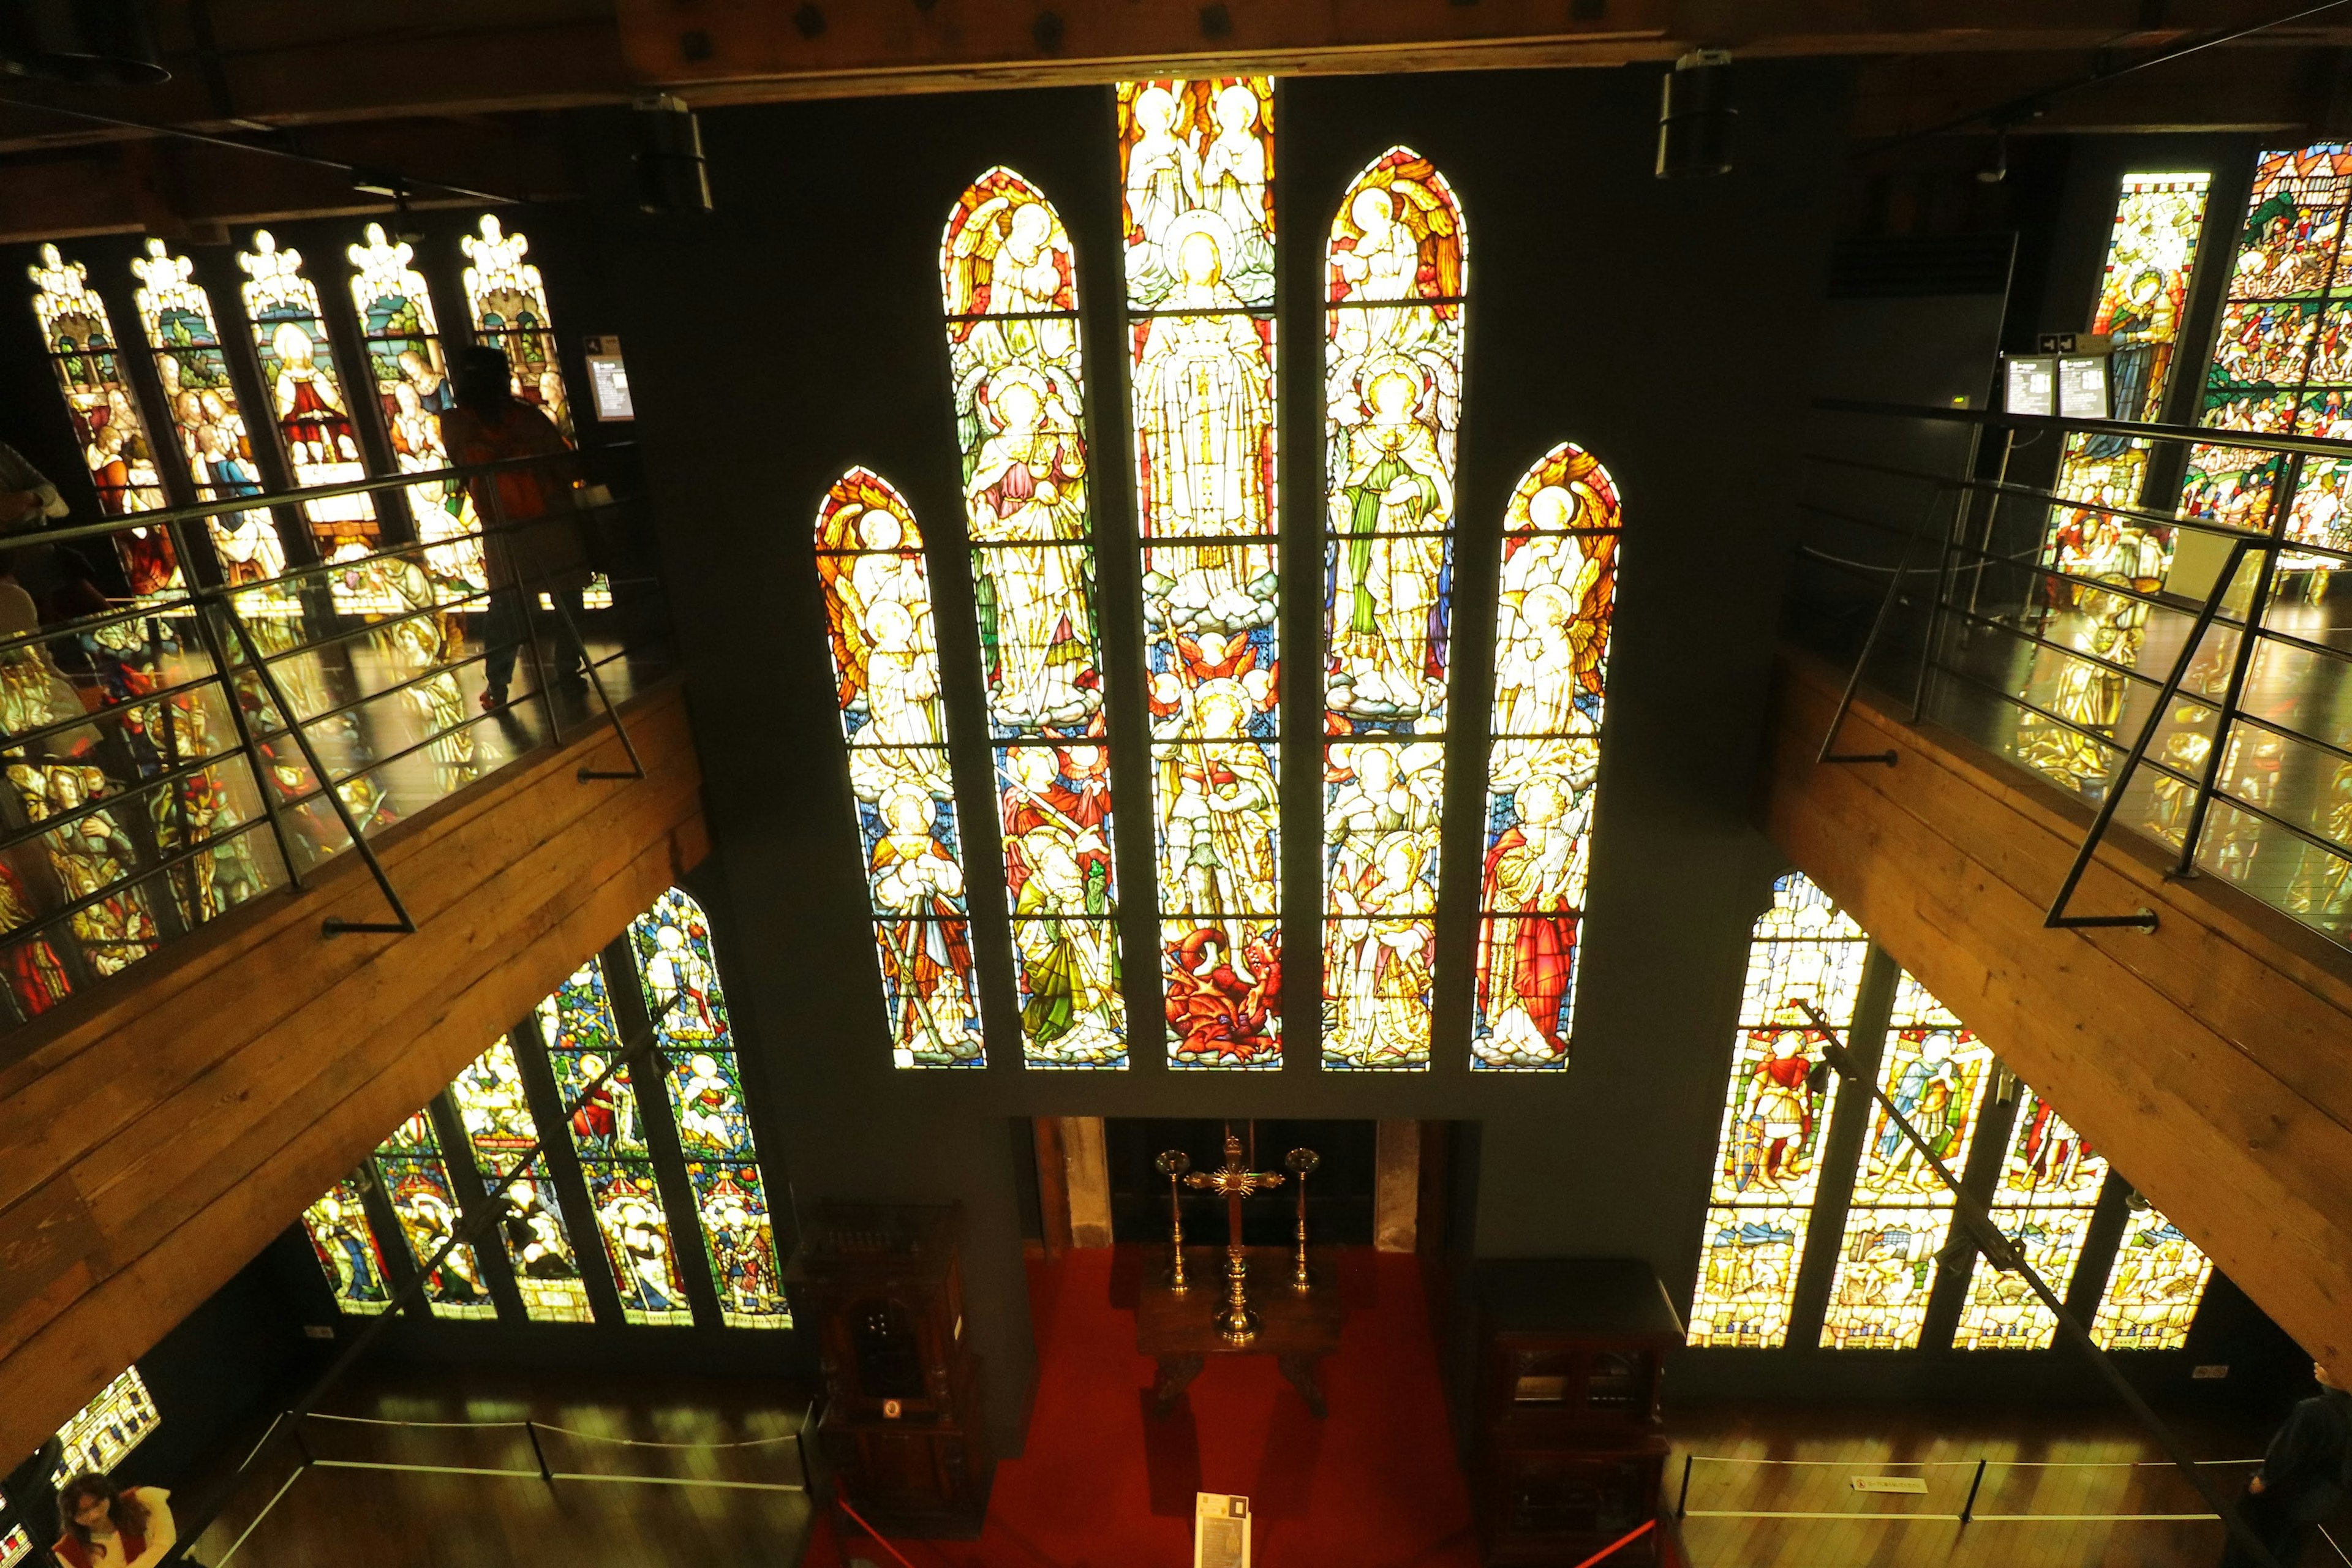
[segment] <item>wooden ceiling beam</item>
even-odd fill
[[[2352,55],[2342,49],[2221,48],[2189,60],[2072,91],[2053,99],[2043,113],[2011,125],[2016,133],[2209,132],[2276,132],[2310,140],[2345,132],[2352,97]],[[1860,139],[1908,135],[2021,98],[2093,69],[2098,56],[2088,53],[2044,55],[1908,55],[1863,62],[1855,74],[1851,130]]]

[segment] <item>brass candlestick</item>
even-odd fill
[[[1259,1316],[1249,1305],[1246,1294],[1247,1262],[1243,1242],[1242,1200],[1247,1196],[1280,1185],[1285,1178],[1279,1173],[1243,1170],[1243,1142],[1229,1131],[1224,1139],[1224,1164],[1213,1173],[1193,1173],[1184,1179],[1193,1189],[1213,1192],[1226,1198],[1229,1236],[1225,1269],[1227,1296],[1214,1321],[1222,1337],[1231,1343],[1243,1345],[1255,1338],[1260,1322]]]
[[[1171,1262],[1169,1282],[1171,1293],[1184,1293],[1190,1289],[1185,1274],[1179,1180],[1190,1168],[1189,1155],[1181,1150],[1162,1151],[1155,1159],[1155,1167],[1170,1179],[1171,1207]]]
[[[1284,1163],[1297,1177],[1296,1258],[1291,1287],[1294,1291],[1304,1293],[1311,1289],[1307,1260],[1307,1177],[1319,1163],[1319,1154],[1311,1149],[1298,1148],[1288,1152]]]

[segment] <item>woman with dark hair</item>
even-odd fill
[[[571,447],[545,415],[513,395],[513,373],[503,351],[489,344],[463,349],[455,366],[456,405],[440,416],[443,441],[454,464],[469,467],[531,457],[551,459],[536,466],[477,476],[467,482],[486,534],[489,595],[482,708],[494,712],[506,707],[509,682],[520,646],[530,636],[529,607],[541,593],[570,610],[570,619],[550,616],[554,681],[577,686],[585,655],[572,634],[592,572],[572,509]]]
[[[58,1510],[65,1522],[64,1531],[52,1549],[58,1561],[71,1568],[152,1568],[168,1554],[178,1540],[164,1489],[150,1487],[121,1489],[107,1476],[93,1472],[70,1478],[58,1494]]]

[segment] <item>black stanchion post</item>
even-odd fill
[[[1687,1501],[1695,1455],[1686,1454],[1678,1496],[1675,1515],[1677,1519],[1685,1517]]]
[[[1973,1507],[1978,1497],[1987,1468],[1987,1459],[1979,1458],[1968,1495],[1958,1517],[1958,1521],[1964,1524],[1971,1522]]]
[[[542,1479],[552,1489],[554,1478],[546,1460],[534,1421],[527,1418],[523,1424]]]

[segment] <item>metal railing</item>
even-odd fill
[[[1821,763],[1894,764],[1895,752],[1839,752],[1839,732],[1865,679],[1908,696],[1909,718],[1951,728],[2093,804],[2094,820],[2046,915],[2051,927],[2154,927],[2152,910],[2076,911],[2074,895],[2100,845],[2118,825],[2161,843],[2178,877],[2217,874],[2305,923],[2352,946],[2352,592],[2338,605],[2330,584],[2352,562],[2352,441],[1823,399],[1848,449],[1811,452],[1802,508],[1810,522],[1790,597],[1792,635],[1853,663],[1818,755]],[[1966,458],[1940,471],[1919,452],[1952,424],[1971,427]],[[2200,480],[2200,505],[2176,513],[2144,504],[2140,492],[2179,494],[2182,471]],[[2040,485],[2013,477],[2044,440],[2062,447],[2055,479]]]
[[[0,534],[0,569],[49,584],[59,616],[0,638],[0,1030],[21,1025],[226,913],[278,890],[299,890],[329,861],[355,851],[381,892],[388,919],[325,921],[325,934],[413,932],[415,920],[369,840],[386,826],[594,723],[618,727],[629,769],[581,772],[583,781],[644,776],[617,704],[668,666],[667,636],[643,495],[572,487],[583,455],[567,453],[121,515],[97,524]],[[325,500],[395,493],[439,498],[428,538],[347,543],[329,560],[286,563],[283,542]],[[546,581],[538,563],[583,553],[604,569],[593,611]],[[97,545],[117,549],[145,591],[107,599],[80,558]],[[504,516],[500,478],[529,469],[557,505],[530,518]],[[250,549],[264,527],[279,537],[276,549]],[[507,701],[487,700],[503,676]]]

